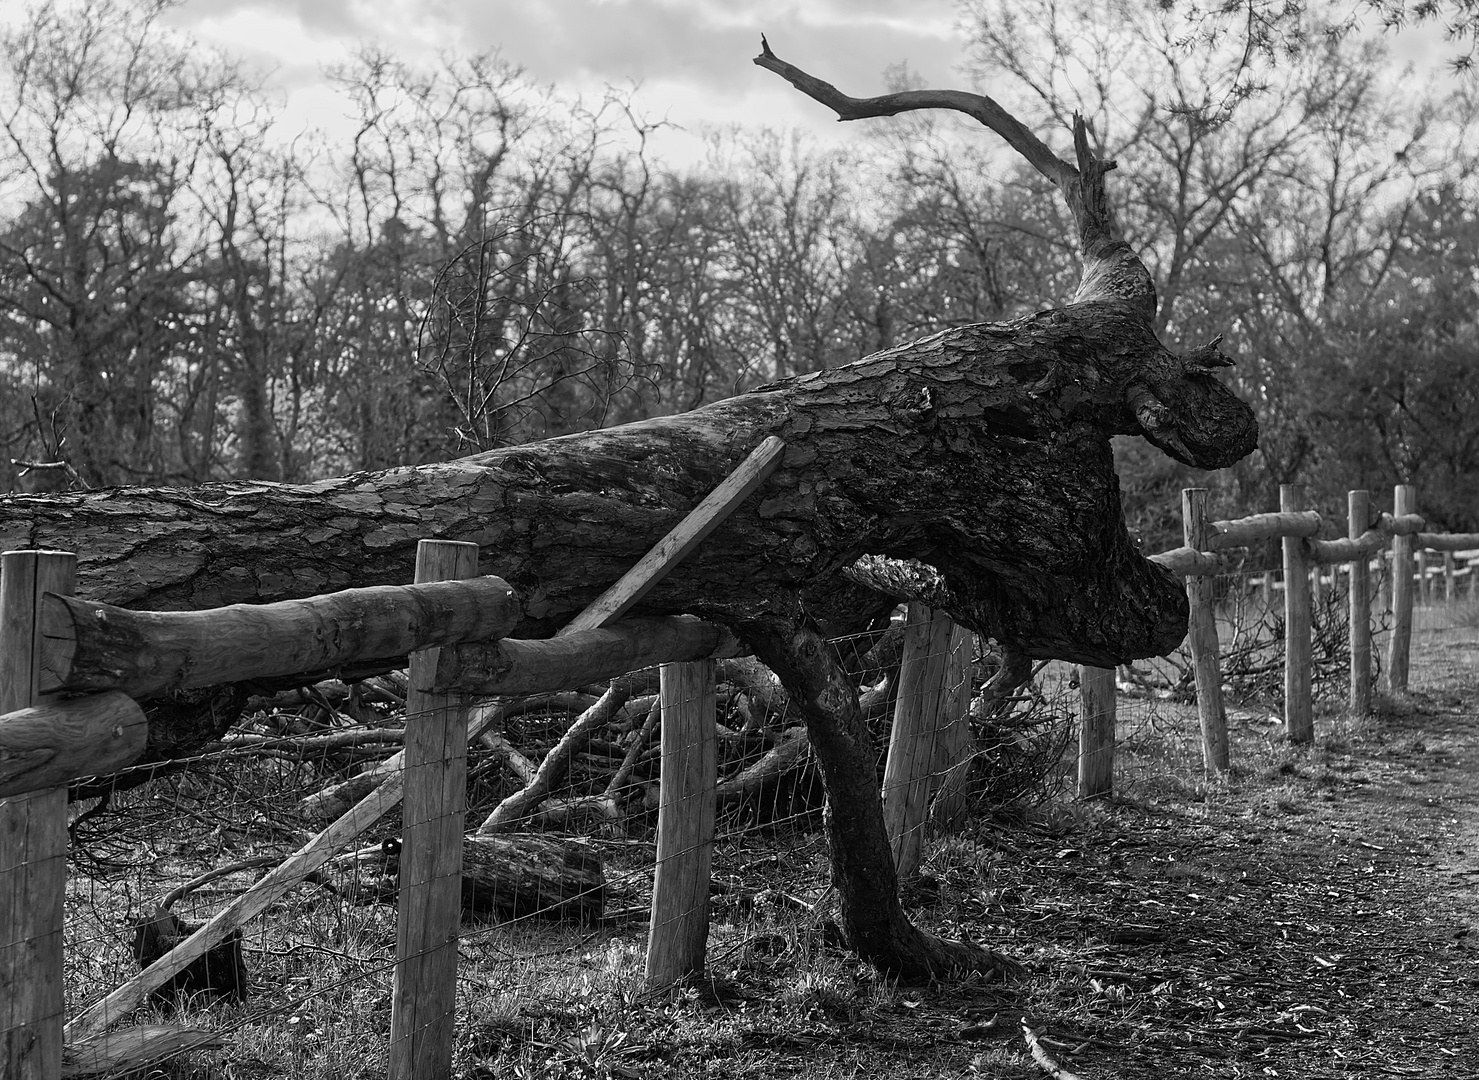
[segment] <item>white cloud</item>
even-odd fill
[[[964,55],[951,0],[569,0],[208,0],[185,0],[170,20],[201,39],[275,72],[274,83],[292,96],[290,117],[332,125],[336,118],[323,116],[322,67],[345,60],[364,40],[378,43],[409,59],[428,59],[443,51],[469,53],[495,49],[534,78],[568,92],[598,98],[605,86],[640,86],[635,102],[643,112],[695,131],[705,124],[751,123],[784,128],[800,126],[828,139],[844,138],[830,114],[751,62],[764,32],[778,53],[858,96],[882,91],[885,69],[903,62],[934,86],[961,85],[956,69]]]

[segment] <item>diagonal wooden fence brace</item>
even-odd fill
[[[563,636],[577,631],[602,627],[617,619],[632,607],[689,554],[776,470],[786,446],[779,437],[771,436],[764,440],[742,463],[620,579],[555,635]]]

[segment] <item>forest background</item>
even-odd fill
[[[757,125],[708,130],[699,160],[667,163],[654,148],[665,122],[646,113],[639,88],[582,98],[534,80],[502,53],[446,53],[430,64],[372,44],[324,72],[349,124],[314,131],[287,122],[269,75],[176,29],[162,0],[28,4],[4,26],[0,64],[0,490],[16,480],[18,461],[67,460],[83,485],[190,485],[229,478],[292,482],[457,457],[492,447],[689,409],[788,376],[836,366],[956,324],[1013,319],[1068,298],[1078,278],[1071,228],[1054,194],[979,129],[925,113],[867,123],[844,148]],[[1075,110],[1120,169],[1109,179],[1125,233],[1156,277],[1162,340],[1188,348],[1222,334],[1233,388],[1259,413],[1259,451],[1230,470],[1198,475],[1135,439],[1116,446],[1128,519],[1147,552],[1180,544],[1179,487],[1211,485],[1218,517],[1276,509],[1279,484],[1304,482],[1317,509],[1343,520],[1346,490],[1415,483],[1432,529],[1479,531],[1479,145],[1479,90],[1470,79],[1432,79],[1392,59],[1387,39],[1339,30],[1314,4],[1268,49],[1227,27],[1189,23],[1184,9],[1136,0],[966,0],[959,10],[970,61],[957,86],[997,96],[1061,152]],[[856,95],[919,84],[908,68],[893,67]]]

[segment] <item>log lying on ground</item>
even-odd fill
[[[182,1006],[200,1007],[219,999],[246,1002],[250,992],[250,975],[243,956],[241,932],[238,928],[152,993],[149,999],[157,1008],[169,1010]],[[148,913],[134,924],[133,953],[142,970],[155,963],[202,927],[184,922],[164,904],[156,911]]]
[[[585,845],[531,836],[480,836],[466,836],[463,849],[462,907],[469,915],[502,921],[528,917],[576,921],[586,923],[598,922],[603,915],[606,892],[604,866],[598,855]],[[388,849],[392,856],[398,855],[398,845],[391,843]]]
[[[1077,165],[1062,160],[994,102],[981,95],[921,90],[856,100],[777,58],[767,47],[756,61],[848,119],[929,108],[964,110],[998,133],[1058,187],[1074,219],[1084,272],[1069,304],[1009,322],[956,327],[834,369],[783,381],[688,413],[492,451],[454,462],[291,486],[237,482],[188,490],[138,489],[0,498],[0,548],[52,546],[79,552],[78,595],[137,608],[162,609],[272,600],[410,579],[418,538],[454,537],[481,545],[481,571],[505,578],[522,598],[518,637],[547,637],[629,569],[765,439],[778,435],[786,447],[776,472],[633,610],[651,616],[687,614],[728,625],[776,671],[805,720],[828,794],[832,868],[848,937],[863,956],[894,976],[925,979],[963,970],[1009,971],[1003,957],[922,935],[903,914],[880,806],[875,753],[853,686],[825,643],[825,634],[863,630],[896,601],[844,576],[863,554],[919,560],[937,570],[942,586],[932,604],[1002,647],[1005,671],[1027,677],[1026,658],[1057,658],[1104,668],[1171,651],[1186,634],[1187,604],[1181,582],[1137,553],[1124,525],[1109,436],[1138,434],[1193,468],[1225,468],[1253,451],[1258,433],[1254,414],[1214,377],[1229,362],[1214,342],[1174,354],[1154,333],[1156,301],[1151,275],[1114,228],[1103,179],[1113,165],[1095,157],[1081,121],[1073,132]]]
[[[480,836],[465,839],[462,898],[464,910],[505,920],[530,916],[588,923],[598,921],[604,913],[605,880],[602,862],[591,849],[582,844],[531,837],[512,838]]]

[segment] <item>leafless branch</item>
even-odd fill
[[[1073,131],[1077,168],[1061,159],[1024,125],[989,96],[960,91],[912,90],[859,99],[777,57],[762,35],[762,52],[752,62],[781,76],[806,95],[835,111],[841,120],[888,116],[917,110],[946,109],[963,112],[1003,137],[1028,163],[1057,186],[1075,220],[1084,267],[1080,286],[1072,300],[1077,303],[1110,298],[1126,302],[1153,320],[1156,310],[1154,284],[1144,265],[1120,237],[1105,190],[1104,176],[1116,167],[1114,162],[1099,159],[1092,150],[1087,125],[1082,116],[1075,113]]]

